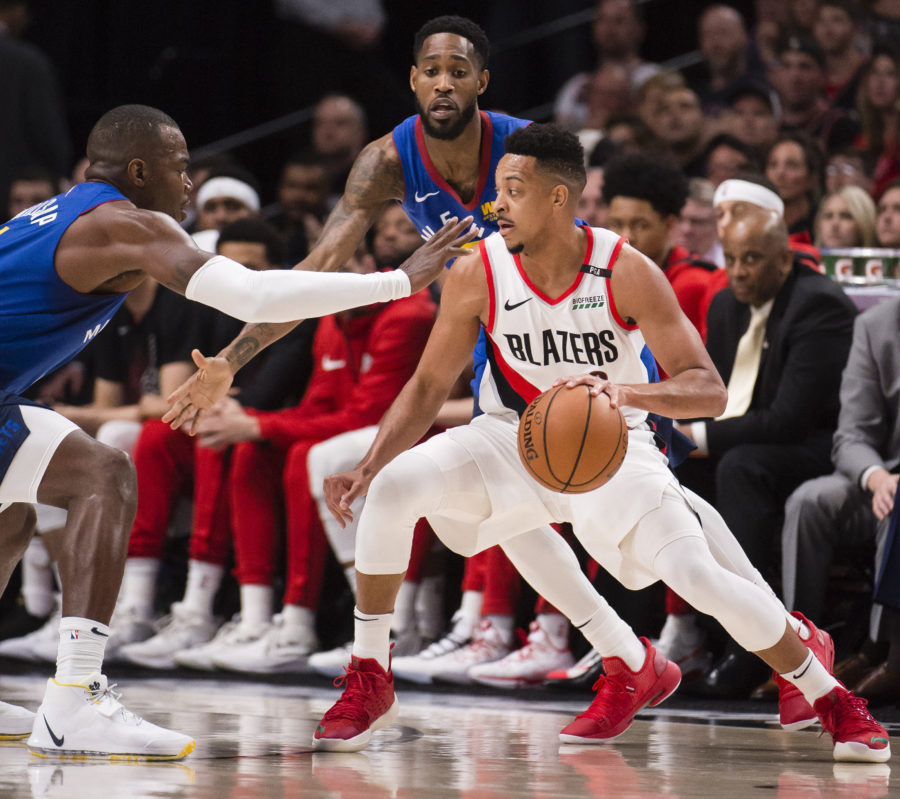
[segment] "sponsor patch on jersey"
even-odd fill
[[[601,308],[605,306],[606,302],[606,297],[602,295],[592,296],[576,297],[572,299],[571,311],[580,310]]]

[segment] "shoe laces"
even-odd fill
[[[587,716],[599,719],[612,718],[618,718],[624,706],[631,707],[630,693],[634,690],[621,680],[602,674],[594,684],[592,689],[597,693],[590,706],[581,716]]]
[[[358,724],[367,726],[369,722],[369,715],[366,709],[366,700],[374,694],[372,684],[373,676],[347,665],[344,669],[344,674],[334,680],[333,685],[338,688],[344,687],[343,694],[333,707],[328,710],[321,721],[325,722],[336,719],[346,719]]]
[[[434,642],[421,652],[417,657],[426,657],[429,659],[444,655],[459,649],[466,645],[466,641],[462,639],[455,637],[453,633],[449,633],[448,635]]]
[[[141,722],[141,717],[128,710],[121,704],[120,700],[122,693],[115,690],[118,684],[104,684],[99,681],[93,681],[86,686],[91,702],[101,707],[106,715],[111,716],[116,712],[120,712],[124,721],[129,722]]]
[[[849,692],[832,705],[826,715],[824,727],[828,727],[829,731],[836,732],[840,730],[842,737],[849,737],[872,732],[872,727],[879,725],[867,708],[868,700]],[[823,729],[820,737],[827,730]]]

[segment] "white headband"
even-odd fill
[[[715,191],[713,201],[714,207],[725,201],[744,201],[765,209],[775,211],[782,217],[784,213],[784,203],[776,193],[765,187],[748,181],[737,179],[730,179],[722,182]]]
[[[197,209],[202,209],[205,203],[212,198],[223,197],[235,198],[255,212],[261,208],[258,194],[250,185],[237,179],[229,177],[215,177],[204,182],[197,193]]]

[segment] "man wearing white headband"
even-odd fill
[[[219,232],[229,224],[239,219],[254,216],[259,213],[260,203],[258,192],[246,181],[229,175],[219,175],[208,178],[202,185],[196,194],[197,220],[197,231],[192,237],[199,248],[209,251],[215,251]]]
[[[678,468],[682,482],[702,495],[715,497],[715,505],[755,566],[765,573],[777,567],[771,558],[772,538],[781,527],[784,504],[793,489],[806,479],[830,472],[831,439],[837,421],[839,376],[848,354],[856,309],[838,285],[810,267],[806,254],[795,251],[788,237],[780,200],[772,190],[750,180],[728,180],[719,185],[714,200],[725,259],[724,286],[713,298],[707,315],[706,348],[728,387],[729,399],[725,413],[717,419],[692,422],[681,429],[697,443],[699,456]],[[763,677],[737,650],[729,650],[696,689],[702,694],[743,699]],[[833,646],[824,639],[816,652],[829,670],[833,663]],[[781,724],[790,727],[801,722],[781,701]]]

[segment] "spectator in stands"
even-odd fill
[[[327,215],[330,190],[330,176],[326,158],[312,151],[305,151],[290,157],[282,168],[278,186],[278,212],[271,220],[286,241],[287,263],[293,265],[304,259],[319,238]]]
[[[894,43],[876,45],[862,77],[857,98],[857,107],[862,127],[862,132],[856,144],[872,165],[871,174],[873,181],[872,194],[877,198],[891,181],[900,176],[900,56]]]
[[[278,623],[259,640],[229,647],[223,660],[213,659],[214,665],[239,671],[268,673],[304,667],[308,655],[319,647],[315,621],[328,546],[309,487],[306,456],[313,445],[335,435],[376,423],[415,369],[434,319],[435,308],[426,290],[407,298],[386,304],[357,309],[320,319],[314,342],[314,370],[306,391],[298,406],[280,411],[251,412],[226,399],[205,417],[199,431],[201,442],[217,447],[233,445],[230,475],[231,513],[238,578],[241,586],[256,585],[271,607],[276,565],[276,548],[282,512],[285,516],[287,535],[287,570],[284,606]],[[375,270],[373,257],[361,249],[346,268],[363,273]]]
[[[814,243],[817,247],[829,249],[855,247],[874,247],[876,242],[876,207],[870,196],[862,189],[856,186],[848,185],[832,193],[827,194],[820,204],[815,221],[815,232]]]
[[[887,186],[880,198],[877,205],[877,212],[876,229],[879,246],[891,248],[900,248],[900,177]]]
[[[705,115],[716,117],[722,113],[730,93],[735,86],[750,79],[763,80],[764,76],[746,29],[745,21],[741,13],[731,6],[719,4],[705,8],[698,20],[698,38],[699,48],[703,56],[703,75],[691,84],[700,98]]]
[[[644,81],[660,69],[657,65],[644,62],[639,54],[645,32],[638,1],[632,0],[599,0],[596,5],[597,15],[592,30],[593,39],[597,55],[597,71],[605,65],[614,64],[624,68],[629,78],[632,92],[639,90]],[[558,92],[554,106],[554,118],[559,125],[574,131],[586,127],[591,85],[595,72],[583,72],[575,75],[564,84]]]
[[[211,252],[215,251],[220,231],[229,224],[237,220],[258,215],[260,208],[259,190],[255,178],[248,172],[237,166],[226,170],[211,173],[198,191],[196,197],[197,221],[197,231],[192,235],[198,247]]]
[[[889,519],[897,489],[900,464],[900,349],[897,345],[900,326],[900,299],[894,298],[869,309],[856,319],[851,350],[841,381],[839,421],[832,452],[835,472],[801,484],[787,501],[782,539],[785,606],[826,619],[836,609],[827,605],[828,574],[837,550],[877,542],[875,574],[880,574]],[[871,616],[869,638],[860,651],[837,664],[835,674],[850,687],[862,686],[862,696],[874,702],[900,699],[900,672],[894,662],[884,663],[875,642],[883,638],[880,608],[876,606]],[[888,628],[896,640],[896,610]],[[892,644],[891,658],[898,657]]]
[[[0,116],[0,198],[8,198],[13,175],[25,165],[38,165],[50,171],[54,180],[58,180],[68,172],[72,151],[64,105],[53,64],[44,53],[32,44],[19,40],[28,23],[28,0],[0,0],[0,106],[3,110]]]
[[[703,115],[699,98],[694,91],[686,87],[674,87],[667,90],[660,101],[655,117],[648,123],[658,139],[669,148],[675,161],[682,169],[688,177],[703,176],[704,160],[704,148],[706,144],[705,119]]]
[[[314,107],[311,140],[313,149],[324,158],[329,182],[329,197],[334,199],[328,203],[330,208],[343,190],[349,171],[368,139],[368,125],[365,111],[361,105],[350,96],[342,94],[329,94],[322,98]]]
[[[606,227],[609,208],[603,196],[604,166],[593,166],[589,165],[587,169],[587,177],[585,187],[579,199],[576,211],[576,216],[586,221],[589,225],[599,227]]]
[[[839,286],[790,250],[787,227],[781,214],[761,206],[776,207],[777,197],[763,187],[747,185],[746,196],[741,196],[742,180],[723,184],[733,203],[742,202],[741,213],[725,226],[722,240],[729,286],[714,296],[707,317],[707,350],[729,388],[729,403],[719,419],[698,421],[680,428],[698,444],[696,453],[677,470],[683,483],[713,502],[749,557],[764,574],[776,567],[769,556],[774,534],[781,529],[784,501],[802,481],[830,472],[830,443],[837,419],[840,371],[849,351],[855,307]],[[767,674],[731,647],[695,690],[708,695],[744,698]]]
[[[825,91],[827,79],[825,55],[815,38],[807,36],[788,36],[778,43],[778,65],[773,78],[782,108],[781,127],[782,132],[803,131],[818,140],[828,151],[851,145],[859,133],[859,124],[846,110],[830,104]]]
[[[861,187],[868,195],[873,196],[872,188],[873,182],[866,170],[862,154],[854,148],[848,148],[831,153],[828,157],[825,170],[825,189],[828,193],[832,193],[846,186],[851,185]]]
[[[765,175],[775,186],[784,206],[784,218],[790,234],[804,233],[812,237],[814,212],[821,192],[822,180],[822,158],[821,149],[814,140],[800,132],[781,134],[769,151],[766,161]]]
[[[653,133],[640,116],[632,113],[612,114],[607,122],[604,139],[597,143],[591,151],[592,156],[599,147],[614,147],[624,152],[645,152],[658,144]],[[603,158],[607,158],[613,153],[609,152]]]
[[[22,211],[56,195],[59,191],[57,182],[52,173],[42,167],[30,167],[22,170],[15,174],[10,184],[7,215],[3,219],[10,219]]]
[[[812,31],[825,56],[826,74],[825,94],[832,105],[850,109],[854,108],[857,90],[866,57],[861,45],[861,32],[862,10],[858,2],[851,0],[819,0]]]
[[[198,446],[203,438],[193,438],[155,419],[144,421],[134,453],[139,499],[120,596],[115,615],[117,636],[139,642],[121,647],[120,658],[151,668],[173,668],[176,664],[211,669],[208,653],[204,661],[193,648],[211,639],[218,626],[213,614],[213,602],[224,575],[232,540],[228,483],[231,453],[227,448]],[[316,322],[312,320],[295,328],[248,365],[248,373],[237,376],[232,402],[244,407],[270,411],[295,403],[303,391],[311,368],[311,341]],[[157,598],[156,587],[167,532],[182,497],[194,499],[185,591],[182,600],[172,606],[170,620],[153,635],[149,628]],[[257,271],[280,267],[284,264],[283,241],[271,226],[257,218],[245,218],[224,227],[218,242],[218,253]],[[225,633],[229,642],[245,641],[261,634],[270,620],[271,611],[260,613],[257,604],[242,591],[243,625],[230,625]],[[212,348],[228,341],[242,326],[239,321],[211,309],[202,316],[204,339]],[[185,336],[189,344],[200,343],[192,336]],[[184,653],[185,661],[175,659]]]
[[[720,268],[724,266],[724,257],[721,244],[718,239],[716,228],[716,216],[713,202],[715,186],[708,180],[703,178],[690,178],[688,186],[688,195],[680,214],[678,223],[673,231],[672,240],[673,245],[682,247],[691,253],[695,253],[704,261],[715,265]]]
[[[745,144],[739,139],[728,133],[720,133],[712,138],[708,143],[705,150],[704,167],[705,177],[716,187],[725,180],[736,177],[740,172],[758,172],[762,167],[760,154],[756,149]]]
[[[775,140],[778,134],[779,119],[776,113],[772,92],[765,83],[747,82],[736,85],[726,100],[725,128],[728,132],[748,146],[756,148],[760,152],[766,151]]]

